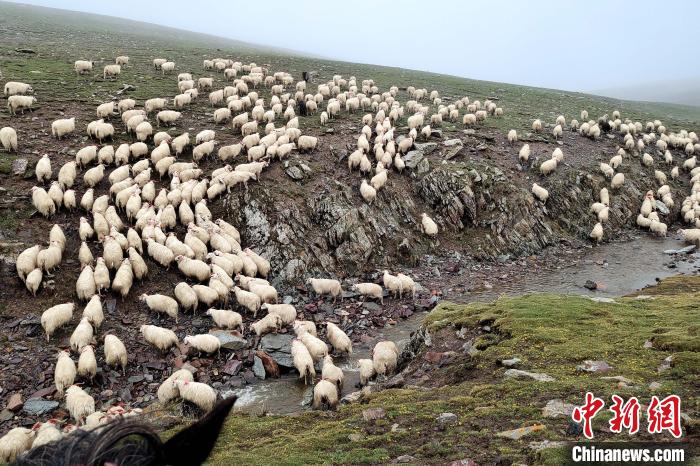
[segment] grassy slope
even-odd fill
[[[38,79],[31,71],[41,70],[40,79],[47,81],[36,86],[40,98],[83,99],[101,102],[105,97],[99,88],[83,87],[69,94],[60,92],[62,80],[75,79],[66,65],[79,58],[110,62],[119,54],[128,54],[134,63],[149,64],[154,57],[161,56],[175,60],[179,70],[199,72],[203,57],[232,56],[243,61],[250,60],[269,64],[272,70],[287,70],[299,76],[302,70],[317,70],[320,79],[328,79],[334,74],[355,75],[360,79],[372,78],[383,90],[391,85],[424,87],[439,90],[445,97],[498,98],[506,110],[505,119],[489,119],[490,124],[505,128],[528,129],[533,118],[552,120],[560,113],[569,118],[579,118],[580,109],[586,108],[592,117],[618,109],[629,117],[644,121],[659,117],[672,128],[681,126],[696,129],[700,120],[700,107],[689,107],[671,104],[637,103],[576,93],[475,80],[403,69],[325,60],[291,55],[277,49],[265,48],[242,42],[109,17],[0,2],[0,42],[7,45],[0,56],[0,66],[6,78],[34,82]],[[158,80],[150,79],[132,68],[121,75],[118,81],[136,85],[138,89],[133,96],[138,99],[166,92]],[[35,56],[20,55],[11,50],[16,47],[28,47],[40,52]],[[172,86],[168,86],[167,93],[172,95]]]
[[[609,395],[616,393],[624,397],[637,396],[645,406],[652,393],[647,386],[653,381],[661,382],[662,388],[653,393],[662,396],[675,392],[683,398],[683,411],[697,419],[700,388],[699,288],[700,278],[669,278],[655,291],[654,299],[620,298],[617,304],[597,303],[583,297],[536,294],[515,298],[502,298],[493,303],[464,305],[443,303],[426,318],[425,324],[435,334],[434,343],[448,341],[456,329],[489,324],[494,331],[478,338],[475,345],[484,350],[477,356],[474,370],[465,370],[461,382],[433,389],[393,389],[372,394],[368,403],[347,406],[332,414],[313,412],[291,417],[273,416],[258,418],[236,415],[230,417],[217,448],[211,458],[211,464],[223,465],[235,460],[243,464],[385,463],[400,455],[411,454],[423,462],[441,464],[448,460],[471,458],[479,464],[491,464],[496,457],[504,456],[516,463],[558,464],[562,449],[548,449],[534,454],[528,447],[528,442],[542,440],[574,440],[564,434],[569,420],[562,417],[554,419],[544,418],[541,411],[548,400],[556,398],[578,405],[588,389],[609,402]],[[522,359],[521,368],[552,375],[557,381],[549,383],[504,379],[496,361],[515,356]],[[581,373],[574,368],[587,359],[604,360],[615,368],[606,376],[623,376],[633,381],[632,386],[619,388],[615,381],[601,380],[601,374]],[[495,432],[543,423],[546,429],[517,441],[494,437]],[[440,432],[434,419],[444,411],[459,415],[459,423]],[[602,413],[595,420],[596,439],[624,440],[624,436],[614,436],[600,432],[610,413]],[[385,408],[386,418],[373,422],[363,421],[362,410],[375,407]],[[674,355],[673,367],[668,372],[656,373],[662,362],[670,353]],[[654,349],[643,349],[646,339],[654,342]],[[453,373],[461,368],[457,364],[444,369]],[[441,372],[436,370],[428,373],[437,379]],[[456,352],[464,340],[456,340]],[[697,441],[697,424],[693,438]]]

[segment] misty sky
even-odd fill
[[[204,1],[121,0],[117,1],[71,0],[36,1],[26,0],[22,2],[134,19],[267,45],[283,47],[339,60],[396,66],[487,80],[579,91],[593,91],[642,84],[700,79],[700,62],[698,58],[700,1],[678,0],[621,2],[560,0],[556,1],[360,0],[339,3],[326,0]]]

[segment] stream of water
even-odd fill
[[[678,261],[674,269],[664,265],[670,262],[670,256],[663,251],[680,249],[685,245],[676,240],[641,237],[630,242],[604,245],[592,249],[584,258],[574,265],[524,276],[519,280],[509,280],[495,283],[491,290],[446,298],[458,302],[491,301],[502,295],[517,295],[529,292],[548,292],[607,297],[621,296],[655,283],[657,279],[679,274],[694,273],[700,266],[700,254],[694,254],[691,261]],[[238,398],[234,408],[244,412],[286,414],[306,409],[305,402],[309,400],[312,388],[304,386],[292,373],[277,379],[268,379],[234,391]],[[356,360],[370,357],[370,351],[376,342],[382,340],[393,340],[400,349],[409,341],[411,335],[420,325],[426,313],[416,313],[394,325],[378,330],[370,342],[353,344],[353,355],[345,359],[336,359],[334,363],[343,369],[345,377],[342,396],[356,390],[359,377]],[[591,291],[582,286],[589,279],[603,285],[602,289]]]

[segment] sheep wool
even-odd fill
[[[119,338],[111,334],[109,334],[104,336],[104,352],[106,365],[114,366],[120,366],[125,374],[125,368],[127,364],[128,360],[126,348]]]
[[[206,311],[206,315],[211,316],[215,324],[220,328],[233,329],[239,327],[243,329],[242,317],[238,312],[222,309],[211,308]]]
[[[7,432],[4,436],[0,437],[0,460],[5,463],[9,464],[14,463],[18,456],[31,448],[34,440],[35,431],[22,427],[15,427]]]
[[[549,196],[549,194],[548,190],[547,190],[536,183],[533,183],[532,189],[532,193],[541,201],[545,204]]]
[[[177,335],[172,330],[152,325],[142,325],[139,330],[143,336],[145,341],[158,349],[162,352],[166,351],[173,346],[177,345],[179,342]]]
[[[254,331],[257,336],[260,336],[274,331],[275,332],[280,328],[282,324],[282,320],[279,315],[274,313],[270,313],[258,321],[250,325],[250,328]]]
[[[179,391],[181,398],[184,400],[194,404],[203,411],[207,412],[211,411],[216,403],[217,395],[215,390],[207,384],[180,379],[175,382]]]
[[[262,304],[261,299],[258,295],[249,291],[244,290],[238,287],[234,287],[233,290],[237,300],[238,304],[252,312],[254,317],[257,315],[257,312],[261,305]]]
[[[376,374],[385,376],[393,373],[396,368],[399,352],[395,343],[391,341],[380,341],[375,346],[372,353],[373,357],[373,364]]]
[[[78,325],[75,329],[70,338],[71,349],[79,353],[85,346],[89,345],[93,338],[93,327],[86,318],[82,318]]]
[[[25,280],[26,275],[33,271],[37,266],[37,257],[40,250],[40,245],[36,245],[26,249],[19,254],[16,260],[16,267],[17,273],[20,279]]]
[[[422,213],[421,218],[421,231],[429,236],[436,236],[438,233],[438,226],[426,213]]]
[[[331,322],[327,322],[327,337],[333,348],[335,352],[347,353],[348,355],[352,354],[352,343],[350,339],[344,331],[340,329],[337,325]]]
[[[96,374],[97,364],[94,352],[94,348],[90,345],[85,345],[80,351],[80,356],[78,362],[77,373],[82,377],[92,379]]]
[[[161,403],[165,403],[173,400],[179,397],[179,390],[176,383],[179,380],[192,382],[194,380],[191,372],[186,369],[181,369],[172,373],[158,388],[157,393],[158,398]]]
[[[326,409],[336,410],[338,403],[338,394],[337,385],[327,380],[323,379],[314,386],[313,397],[313,402],[312,404],[314,409]]]
[[[184,343],[189,345],[193,348],[200,352],[210,354],[214,353],[219,351],[221,346],[219,339],[215,336],[210,334],[200,334],[196,335],[189,335],[184,338]]]
[[[54,382],[59,396],[63,396],[65,389],[73,384],[76,376],[76,366],[67,350],[59,352],[54,374]]]
[[[359,359],[358,362],[360,377],[360,385],[364,386],[374,377],[375,373],[374,364],[371,359]]]
[[[382,305],[383,303],[383,291],[382,286],[374,283],[359,283],[352,285],[352,289],[357,292],[366,297],[374,298],[379,300]]]
[[[94,274],[92,266],[86,265],[81,272],[76,282],[76,293],[79,299],[85,301],[89,300],[92,296],[96,294],[96,286],[94,278]]]
[[[77,385],[71,385],[66,392],[66,406],[71,416],[79,424],[89,415],[95,412],[95,402],[93,398]]]
[[[304,379],[304,383],[307,385],[312,382],[316,375],[314,366],[314,362],[306,346],[298,339],[293,339],[291,345],[291,352],[293,363],[299,374],[299,379]]]
[[[310,278],[307,280],[307,284],[310,284],[314,291],[318,295],[331,295],[334,299],[334,303],[339,295],[342,301],[342,288],[340,283],[338,280],[330,279],[322,279]]]
[[[5,150],[9,152],[12,151],[17,152],[18,144],[18,139],[17,134],[14,128],[10,127],[4,127],[0,129],[0,144],[3,148]]]
[[[74,303],[66,303],[62,304],[56,305],[44,311],[41,317],[41,323],[46,335],[47,342],[49,341],[50,337],[55,331],[55,330],[68,323],[72,318],[73,312],[75,305]]]
[[[594,227],[590,234],[589,233],[590,238],[594,240],[598,243],[602,240],[603,236],[603,228],[602,223],[598,222]]]
[[[298,339],[306,346],[314,361],[317,362],[323,359],[328,353],[328,348],[327,344],[318,338],[314,336],[307,332],[302,332],[298,335]]]
[[[295,322],[297,317],[297,313],[296,309],[293,305],[289,304],[270,304],[266,303],[261,305],[261,309],[265,310],[269,313],[279,314],[283,325],[290,325]]]
[[[176,300],[168,296],[160,294],[154,294],[150,295],[146,294],[142,294],[139,299],[146,304],[147,307],[152,311],[165,314],[174,319],[177,324],[178,322],[178,304]]]

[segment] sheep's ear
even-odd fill
[[[233,396],[220,402],[207,414],[194,424],[176,434],[165,443],[163,449],[166,459],[166,464],[174,466],[187,466],[201,464],[207,459],[216,442],[224,422],[235,402],[237,397]]]

